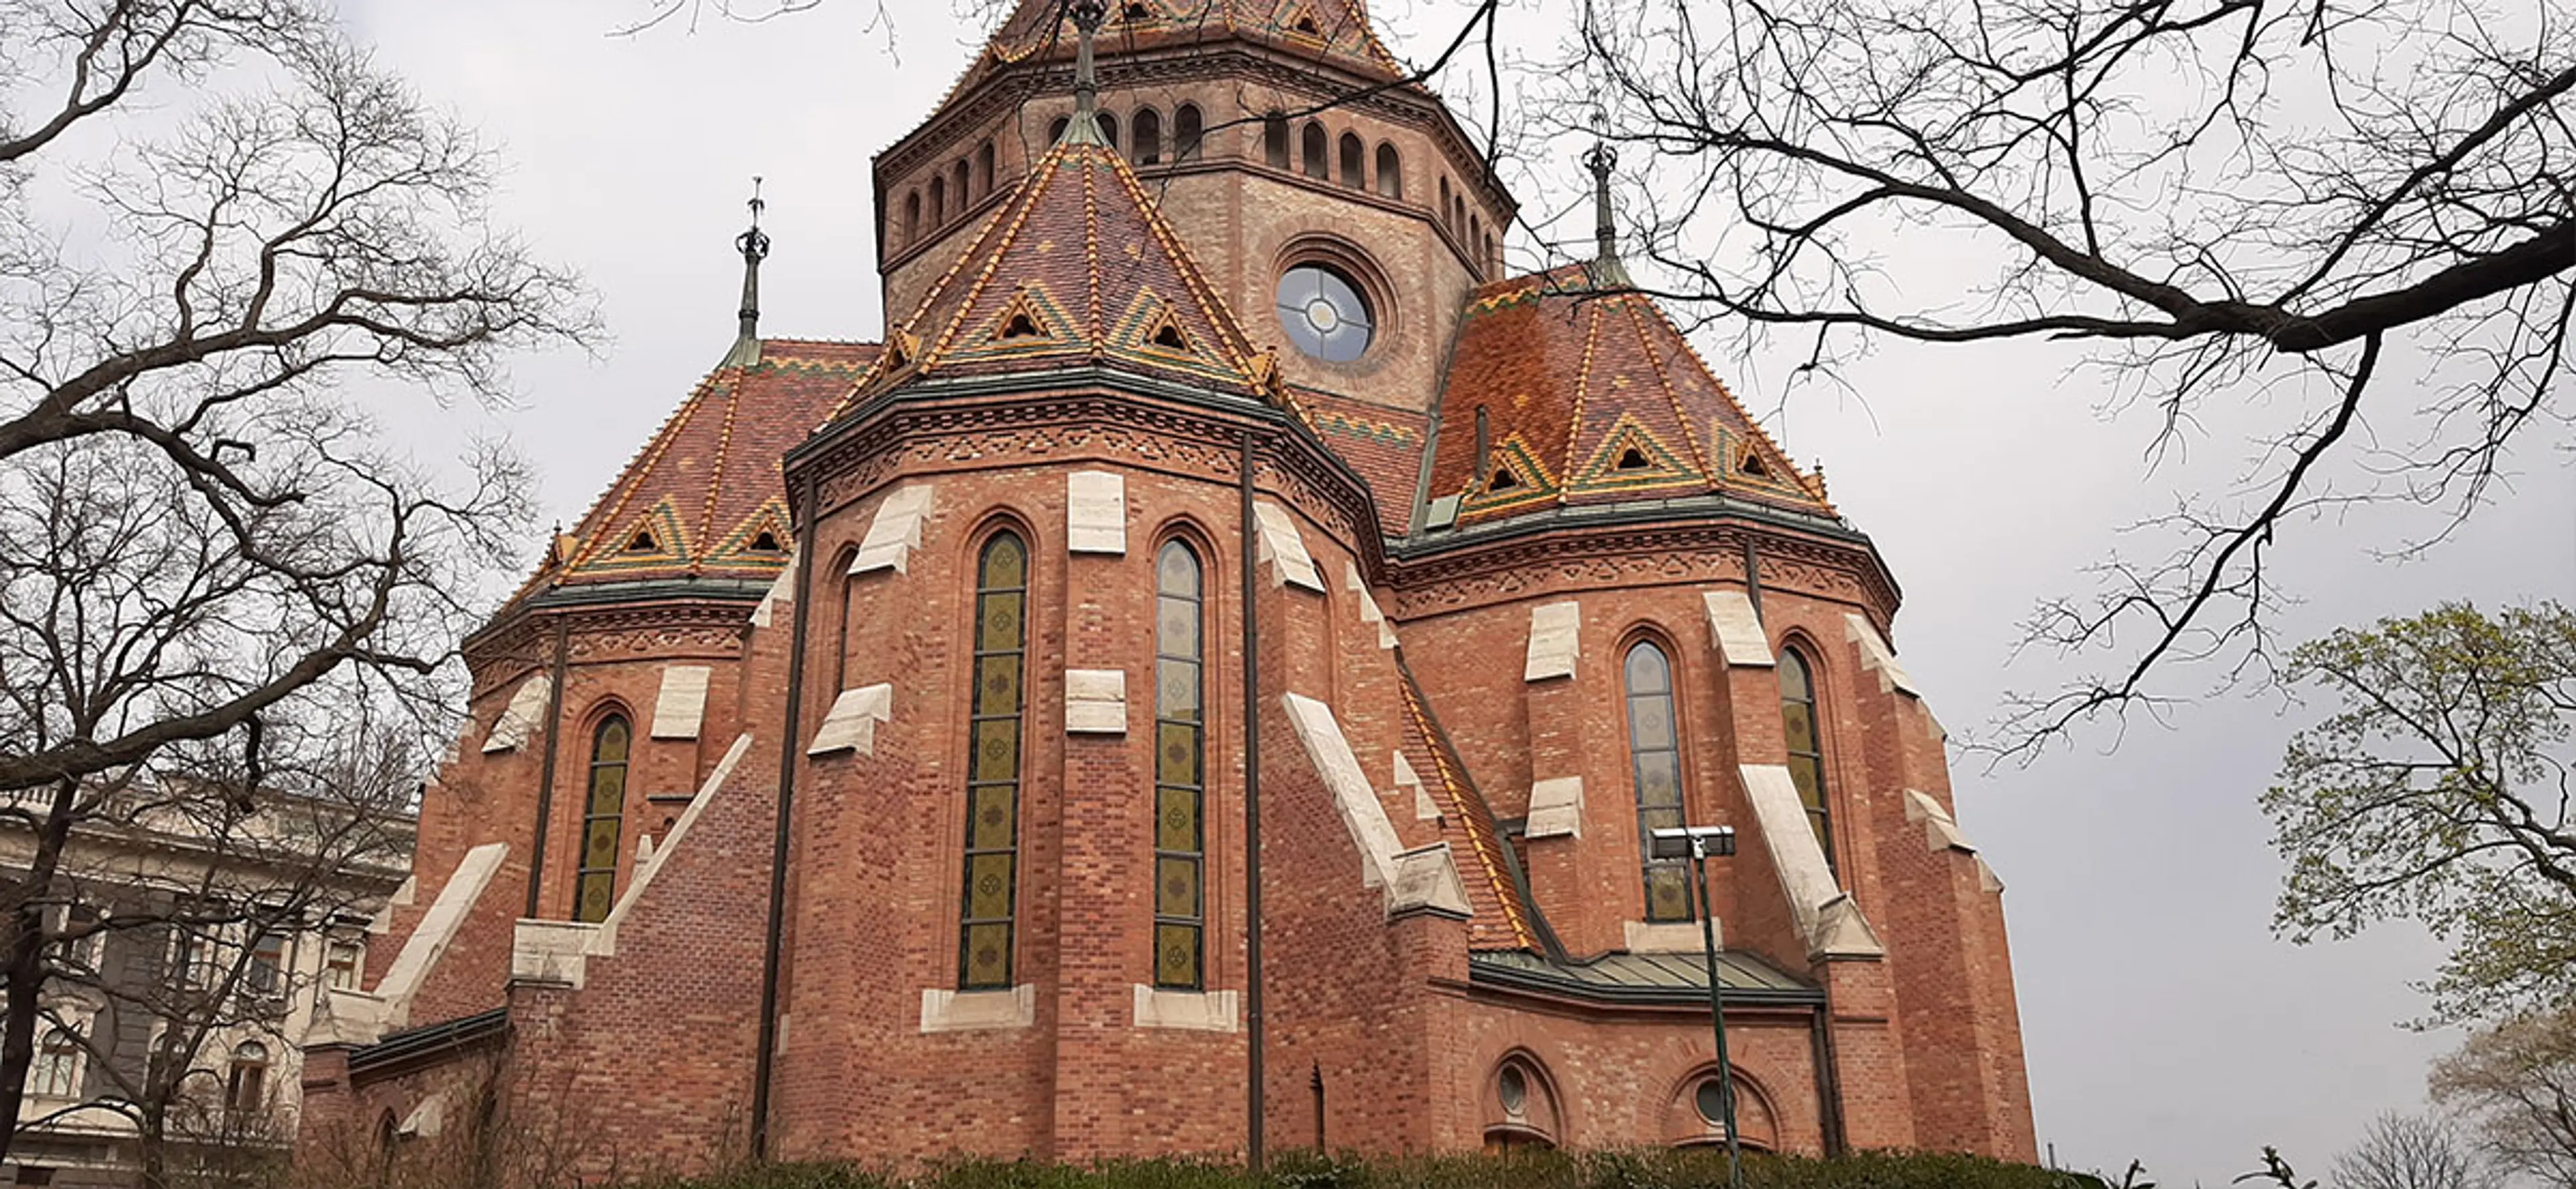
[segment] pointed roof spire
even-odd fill
[[[770,239],[758,224],[766,203],[760,195],[762,178],[754,176],[754,194],[747,204],[751,214],[750,227],[737,238],[736,244],[744,262],[744,277],[740,304],[738,337],[720,366],[748,367],[758,363],[761,355],[761,346],[757,331],[759,314],[758,289],[758,272],[761,263],[770,252]]]
[[[1064,137],[1065,143],[1101,143],[1097,120],[1097,83],[1094,56],[1096,36],[1107,16],[1107,4],[1102,0],[1065,0],[1065,10],[1078,32],[1075,72],[1076,109]]]
[[[1598,139],[1582,158],[1582,163],[1593,176],[1596,217],[1596,255],[1588,271],[1595,288],[1628,288],[1633,284],[1619,255],[1616,226],[1610,192],[1610,179],[1617,162],[1616,152],[1606,143]]]

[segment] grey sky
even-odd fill
[[[642,0],[346,0],[351,22],[433,100],[487,130],[512,163],[500,212],[545,254],[588,275],[615,339],[595,362],[570,352],[525,360],[516,373],[526,406],[491,417],[458,409],[442,427],[410,425],[425,454],[466,429],[504,431],[542,467],[545,516],[570,523],[729,344],[740,265],[732,251],[751,174],[766,176],[775,251],[763,276],[766,333],[871,340],[880,333],[868,180],[868,158],[925,115],[980,41],[941,0],[886,0],[898,53],[889,56],[872,0],[829,0],[821,10],[751,27],[713,23],[622,40],[605,33],[642,12]],[[2425,1005],[2405,984],[2428,970],[2436,951],[2417,928],[2391,925],[2353,942],[2296,949],[2267,934],[2278,869],[2254,801],[2305,711],[2270,695],[2210,697],[2119,733],[2104,728],[2025,770],[1956,766],[1962,824],[2004,878],[2040,1136],[2065,1164],[2115,1169],[2137,1156],[2166,1185],[2225,1183],[2271,1142],[2317,1173],[2375,1112],[2421,1102],[2423,1062],[2458,1039],[2399,1028]],[[1790,394],[1785,439],[1797,459],[1825,462],[1836,501],[1878,543],[1908,594],[1896,641],[1942,719],[1960,733],[1993,719],[2005,689],[2050,688],[2062,674],[2052,656],[2009,661],[2017,623],[2038,598],[2085,590],[2082,571],[2114,546],[2116,526],[2169,508],[2176,485],[2229,480],[2246,461],[2245,423],[2222,408],[2201,421],[2182,456],[2148,464],[2152,415],[2105,416],[2106,378],[2050,346],[1887,347],[1848,374],[1862,401],[1812,388]],[[2292,639],[2461,596],[2489,604],[2576,593],[2576,484],[2563,425],[2543,425],[2514,458],[2517,474],[2497,504],[2422,562],[2384,563],[2373,552],[2438,522],[2381,508],[2298,527],[2280,558],[2291,589],[2305,599],[2280,621]],[[1377,15],[1398,52],[1419,59],[1454,29],[1451,4],[1379,2]],[[1760,411],[1780,402],[1766,369],[1703,341],[1713,365]],[[1511,180],[1576,177],[1570,162],[1528,161],[1506,172]],[[2218,676],[2189,672],[2165,688],[2199,694]],[[1553,208],[1565,197],[1519,186],[1526,207]],[[2412,432],[2402,419],[2371,427],[2392,446]]]

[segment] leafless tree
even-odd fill
[[[2340,1189],[2486,1189],[2499,1181],[2481,1166],[2447,1120],[2393,1112],[2380,1115],[2367,1127],[2360,1141],[2336,1159],[2333,1183]]]
[[[2576,1184],[2576,1008],[2537,1012],[2505,1020],[2472,1036],[2459,1051],[2436,1062],[2429,1081],[2436,1101],[2475,1120],[2484,1146],[2499,1167],[2555,1185]]]
[[[2155,703],[2155,675],[2179,663],[2211,663],[2233,678],[2269,674],[2276,537],[2302,519],[2357,498],[2409,498],[2464,516],[2490,494],[2504,448],[2534,422],[2561,419],[2569,321],[2576,312],[2576,138],[2563,100],[2576,85],[2576,22],[2564,0],[2295,0],[1591,0],[1541,113],[1629,149],[1637,279],[1717,324],[1758,337],[1786,335],[1823,375],[1878,341],[2072,340],[2093,344],[2125,396],[2161,411],[2161,451],[2218,401],[2273,419],[2237,487],[2200,493],[2147,527],[2148,559],[2107,562],[2097,595],[2048,602],[2027,625],[2027,639],[2104,666],[2061,690],[2023,699],[1993,747],[2027,757],[2081,721]],[[2375,423],[2430,425],[2421,441],[2375,442]],[[1890,249],[1905,241],[1941,244],[1939,264]],[[2330,481],[2341,468],[2377,474],[2367,487]]]
[[[45,994],[64,969],[52,955],[87,929],[143,928],[143,920],[61,924],[77,893],[76,840],[146,818],[185,818],[237,850],[273,790],[314,787],[315,773],[351,774],[357,730],[391,730],[390,715],[432,732],[456,670],[447,663],[478,577],[506,558],[527,516],[515,461],[481,449],[445,479],[382,442],[354,385],[413,387],[438,400],[503,396],[503,357],[524,345],[584,336],[592,322],[578,284],[487,224],[490,160],[473,138],[351,47],[306,0],[0,0],[0,221],[0,691],[0,833],[23,832],[28,850],[0,886],[0,1135],[15,1139]],[[237,897],[190,906],[181,895],[163,912],[168,928],[239,928],[256,913]]]

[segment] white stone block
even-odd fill
[[[700,734],[706,697],[712,670],[708,665],[675,665],[664,668],[654,711],[650,735],[656,739],[694,739]]]
[[[1999,894],[2006,889],[2003,882],[1981,854],[1975,860],[1982,891]]]
[[[1067,669],[1066,674],[1066,728],[1068,733],[1124,735],[1127,729],[1127,711],[1125,695],[1125,671],[1118,669]]]
[[[1857,938],[1864,933],[1874,945],[1875,937],[1839,887],[1812,828],[1787,766],[1748,764],[1739,769],[1765,845],[1801,933],[1807,937],[1811,953],[1824,956],[1856,956],[1869,951]],[[1828,913],[1828,907],[1839,900],[1845,906]]]
[[[1533,606],[1525,662],[1524,680],[1530,682],[1574,675],[1579,655],[1580,606],[1574,600]]]
[[[514,925],[510,973],[511,980],[564,985],[579,989],[586,985],[586,961],[598,924],[569,921],[519,919]]]
[[[1375,627],[1379,645],[1383,649],[1394,649],[1398,642],[1395,632],[1375,600],[1356,564],[1345,560],[1345,588],[1357,595],[1360,618],[1363,624]]]
[[[397,1127],[398,1136],[419,1139],[434,1139],[443,1133],[446,1091],[437,1091],[428,1095],[409,1112]]]
[[[1704,591],[1704,605],[1713,640],[1718,651],[1729,666],[1770,667],[1775,665],[1775,658],[1768,645],[1766,632],[1748,595],[1738,590]]]
[[[1067,541],[1069,553],[1125,555],[1127,510],[1122,474],[1102,471],[1078,471],[1067,475]]]
[[[1583,782],[1581,776],[1565,776],[1536,781],[1530,791],[1526,821],[1526,838],[1564,837],[1580,838],[1583,803]]]
[[[1395,855],[1404,849],[1328,705],[1292,692],[1281,697],[1293,729],[1330,794],[1361,858],[1363,887],[1379,887],[1385,882]]]
[[[1846,613],[1847,637],[1857,645],[1862,655],[1864,667],[1876,672],[1883,692],[1894,690],[1920,698],[1919,691],[1895,656],[1890,646],[1870,621],[1858,612]]]
[[[1698,922],[1650,922],[1623,921],[1625,949],[1631,953],[1679,953],[1700,954],[1706,949],[1702,929]],[[1724,949],[1723,921],[1712,924],[1719,949]]]
[[[1385,893],[1385,911],[1389,917],[1418,910],[1465,918],[1471,915],[1462,880],[1446,841],[1395,854],[1390,864],[1393,873]]]
[[[1198,992],[1160,988],[1137,984],[1133,988],[1133,1025],[1138,1028],[1189,1030],[1232,1033],[1238,1030],[1238,992],[1230,990]]]
[[[1276,503],[1262,500],[1255,504],[1258,559],[1271,565],[1273,585],[1293,586],[1323,595],[1326,588],[1290,514]]]
[[[541,673],[529,677],[518,687],[488,734],[481,749],[486,754],[515,750],[526,745],[545,716],[551,693],[551,677]]]
[[[932,506],[932,486],[927,483],[910,483],[897,488],[882,500],[848,572],[851,576],[889,568],[897,573],[907,572],[909,553],[921,545],[925,524]]]
[[[770,587],[751,615],[751,623],[759,629],[773,626],[776,609],[781,606],[794,606],[798,567],[795,553],[791,549],[784,569]]]
[[[1910,789],[1904,791],[1904,810],[1907,820],[1924,828],[1927,847],[1936,851],[1948,849],[1973,854],[1976,848],[1967,842],[1952,815],[1927,793]]]
[[[846,751],[864,755],[873,755],[873,726],[890,718],[891,683],[880,683],[859,689],[845,690],[839,694],[808,749],[808,756],[818,756]]]
[[[962,991],[940,988],[923,989],[920,1029],[922,1033],[1029,1028],[1035,1022],[1035,988],[1032,984],[1019,984],[1006,990]]]

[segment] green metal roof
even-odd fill
[[[1612,953],[1587,961],[1553,961],[1533,951],[1483,951],[1470,954],[1470,980],[1473,984],[1537,992],[1618,1004],[1706,1004],[1709,991],[1703,955],[1686,953]],[[1823,992],[1742,951],[1721,951],[1718,955],[1719,976],[1727,1000],[1748,1005],[1821,1005]]]

